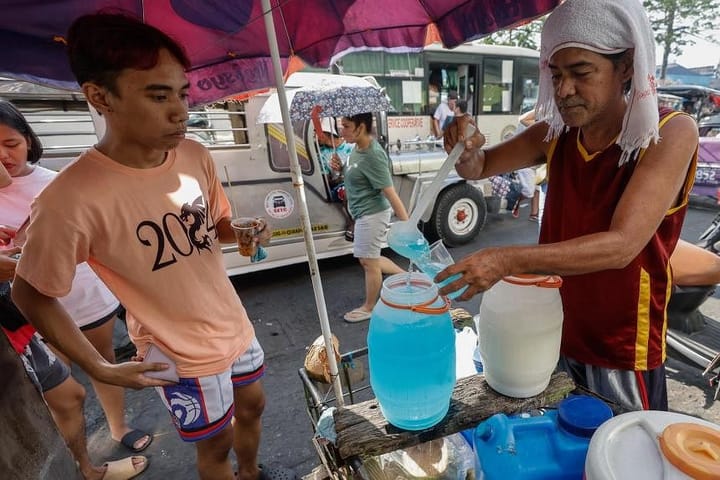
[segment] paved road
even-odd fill
[[[297,371],[302,364],[306,348],[320,333],[312,289],[306,265],[301,265],[233,278],[234,283],[255,325],[257,335],[266,352],[268,371],[264,381],[267,397],[267,404],[263,420],[263,436],[259,461],[293,468],[301,475],[309,473],[319,462],[311,441],[311,424],[305,410],[305,400]],[[152,459],[149,469],[139,479],[196,479],[194,447],[180,441],[159,399],[153,390],[127,392],[128,418],[132,424],[155,433],[155,440],[145,453]],[[345,257],[321,262],[320,269],[333,331],[339,338],[342,352],[365,346],[368,323],[351,325],[341,321],[342,313],[360,304],[363,293],[362,270],[353,258]],[[699,375],[700,370],[672,359],[668,363],[671,409],[689,413],[720,423],[720,403],[714,405],[709,399],[709,390]],[[491,245],[534,242],[537,235],[537,224],[527,221],[527,209],[523,209],[520,219],[497,215],[491,216],[478,239],[471,245],[451,250],[453,257],[459,258],[476,249]],[[91,455],[97,461],[122,457],[128,453],[109,439],[106,424],[90,388],[86,408]],[[714,215],[713,211],[692,209],[687,218],[683,237],[694,241]],[[716,294],[703,306],[703,314],[720,319],[720,296]],[[458,305],[474,313],[479,309],[480,297]]]

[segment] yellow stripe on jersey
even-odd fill
[[[650,276],[647,271],[641,268],[638,296],[635,351],[635,371],[643,371],[647,370],[648,362],[649,338],[650,334],[650,322],[649,318],[651,294]]]

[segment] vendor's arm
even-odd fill
[[[393,210],[397,218],[402,221],[408,220],[409,217],[404,205],[401,200],[394,187],[390,186],[383,189],[384,194],[390,203]]]
[[[649,147],[637,167],[615,211],[608,231],[592,234],[553,244],[526,246],[515,246],[483,249],[466,257],[437,276],[438,282],[456,273],[461,273],[463,277],[440,290],[444,295],[470,283],[468,290],[459,298],[465,300],[490,287],[504,276],[521,273],[549,273],[561,275],[575,275],[604,270],[623,268],[637,256],[654,234],[668,210],[682,200],[677,197],[683,186],[698,141],[697,128],[693,120],[687,116],[677,116],[668,121],[660,131],[661,141]],[[487,163],[483,176],[488,171],[494,175],[497,171],[486,156]]]
[[[545,162],[549,143],[544,141],[548,127],[546,123],[538,123],[500,143],[485,149],[477,148],[485,143],[485,139],[479,131],[471,137],[472,143],[466,142],[465,149],[456,163],[455,169],[460,176],[467,179],[482,179],[523,168],[535,166]]]
[[[144,376],[142,372],[166,370],[170,365],[159,363],[144,364],[137,362],[128,362],[117,364],[111,364],[98,352],[81,332],[64,309],[56,299],[42,294],[20,276],[16,274],[12,289],[12,297],[13,301],[29,322],[39,331],[41,335],[79,366],[92,377],[104,383],[134,388],[140,388],[150,386],[170,385],[171,383]]]

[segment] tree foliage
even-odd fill
[[[694,37],[705,31],[713,29],[715,20],[720,13],[720,1],[716,0],[644,0],[643,3],[649,16],[656,40],[663,50],[661,65],[660,79],[665,79],[669,54],[680,55],[684,46],[695,44]]]
[[[514,29],[506,30],[502,30],[484,38],[483,41],[486,44],[516,46],[539,50],[540,34],[546,17],[542,17],[529,23]]]

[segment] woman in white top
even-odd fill
[[[21,244],[20,235],[12,242],[29,217],[31,203],[35,197],[58,173],[35,165],[42,155],[42,145],[22,114],[10,102],[0,101],[0,161],[10,175],[13,182],[0,188],[0,249],[6,248],[14,243]],[[120,307],[119,302],[92,270],[86,262],[77,266],[71,292],[59,300],[88,339],[109,362],[115,362],[115,358],[112,340],[115,321]],[[124,416],[124,390],[120,387],[100,383],[90,378],[107,419],[112,438],[136,453],[143,450],[152,443],[152,436],[139,430],[132,429],[126,424]]]

